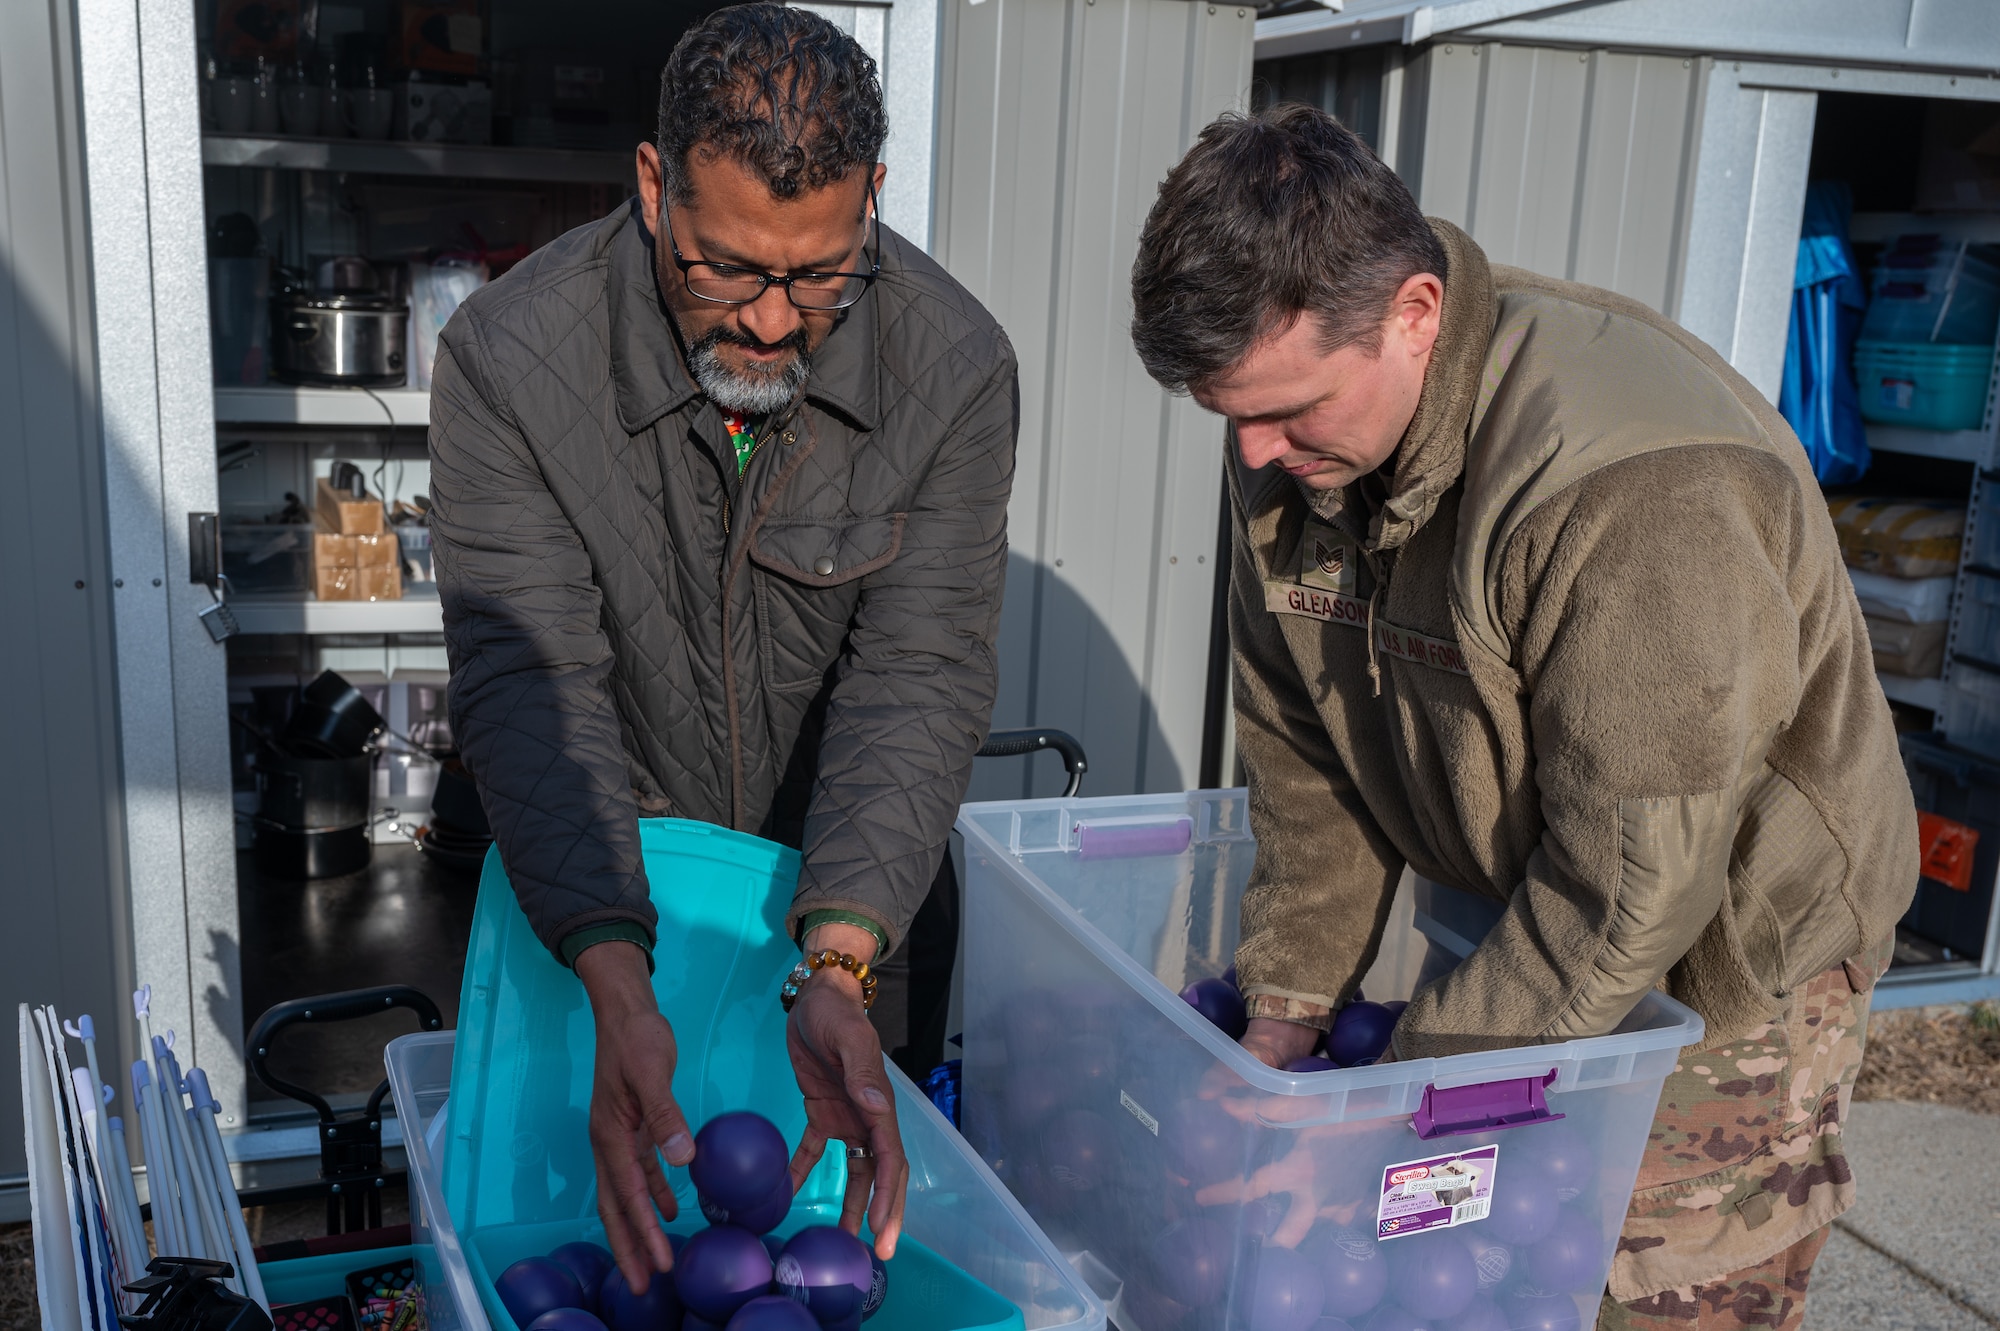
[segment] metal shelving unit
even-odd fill
[[[428,596],[420,593],[392,601],[322,601],[308,598],[240,597],[229,602],[243,632],[251,634],[365,635],[380,634],[442,633],[441,604],[433,590]]]
[[[426,390],[401,388],[313,387],[274,385],[263,387],[224,387],[215,390],[215,419],[218,425],[277,425],[428,428],[431,395]]]
[[[633,153],[499,146],[277,136],[246,137],[205,134],[202,140],[202,161],[209,166],[260,167],[362,174],[404,175],[591,184],[630,184],[635,181],[636,163]]]

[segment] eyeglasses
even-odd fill
[[[757,269],[700,260],[687,260],[680,252],[672,230],[670,208],[662,208],[662,215],[674,260],[691,295],[703,301],[728,306],[741,306],[755,302],[773,285],[783,287],[790,302],[797,308],[820,311],[844,309],[857,303],[880,275],[879,215],[871,181],[867,194],[874,253],[869,257],[869,272],[804,273],[781,277]]]

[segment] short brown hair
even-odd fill
[[[1168,175],[1144,226],[1133,271],[1133,342],[1150,376],[1177,393],[1215,378],[1238,363],[1258,339],[1306,314],[1318,320],[1327,352],[1356,343],[1374,352],[1393,296],[1408,278],[1424,271],[1446,278],[1446,254],[1406,186],[1359,137],[1317,107],[1286,103],[1250,117],[1229,113],[1211,124]]]

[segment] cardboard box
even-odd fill
[[[373,496],[358,500],[333,488],[327,479],[321,477],[316,484],[315,519],[320,530],[347,536],[378,535],[386,530],[385,516],[381,502]]]
[[[391,58],[397,68],[471,76],[478,74],[485,36],[478,0],[404,0],[397,6],[396,39]]]
[[[314,540],[314,593],[321,600],[386,600],[402,598],[402,588],[399,540],[392,534],[348,535],[318,531]]]

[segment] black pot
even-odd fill
[[[335,672],[326,671],[304,688],[279,740],[282,746],[293,753],[345,760],[364,753],[368,745],[386,728],[382,718],[357,688]]]
[[[472,778],[460,759],[454,757],[445,760],[440,767],[432,801],[433,820],[463,835],[479,839],[492,839],[491,829]]]
[[[265,749],[256,756],[260,820],[298,832],[323,831],[366,825],[369,815],[373,757],[367,754],[343,758],[297,757]]]
[[[309,831],[286,827],[259,818],[253,822],[253,849],[259,874],[272,879],[301,880],[337,877],[358,872],[370,863],[371,848],[366,825]]]

